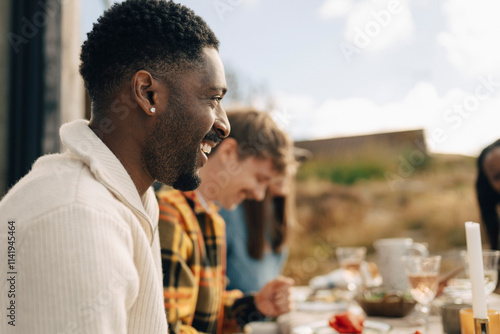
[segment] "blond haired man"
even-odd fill
[[[164,295],[169,324],[175,333],[186,332],[221,333],[224,325],[226,331],[231,325],[229,319],[233,320],[232,326],[241,327],[248,322],[261,319],[267,316],[276,316],[290,311],[289,290],[294,281],[281,276],[270,282],[254,295],[239,296],[232,307],[225,291],[226,282],[225,271],[226,254],[225,249],[225,222],[218,213],[218,205],[230,210],[246,199],[263,200],[268,186],[273,178],[284,173],[292,157],[292,143],[286,134],[280,130],[269,114],[253,110],[227,112],[232,129],[230,136],[223,140],[209,156],[207,164],[200,170],[201,184],[197,191],[183,192],[176,190],[159,191],[158,196],[160,207],[160,217],[159,226],[164,278]],[[227,305],[224,316],[224,305]]]

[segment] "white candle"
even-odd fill
[[[472,289],[472,301],[474,318],[481,319],[487,319],[487,309],[485,288],[484,275],[482,252],[482,248],[480,231],[480,227],[478,223],[470,222],[465,222],[466,232],[466,238],[469,261],[469,273]]]

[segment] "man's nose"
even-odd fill
[[[220,105],[216,110],[216,118],[214,124],[214,128],[218,135],[222,138],[226,138],[229,134],[231,129],[230,126],[225,110]]]
[[[258,201],[260,201],[264,200],[266,192],[267,186],[263,185],[258,185],[253,191],[253,198]]]

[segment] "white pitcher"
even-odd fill
[[[420,243],[416,243],[410,238],[386,238],[374,241],[374,247],[376,251],[377,263],[379,270],[383,280],[383,286],[391,289],[402,290],[407,290],[409,287],[402,260],[402,256],[415,254],[416,255],[428,256],[428,250],[425,244]]]

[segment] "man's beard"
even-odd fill
[[[174,182],[172,186],[172,187],[181,191],[188,191],[197,189],[200,184],[201,180],[199,176],[193,173],[189,174],[190,173],[184,173],[186,174],[181,174]]]
[[[152,177],[163,184],[170,185],[176,189],[183,191],[195,190],[199,185],[201,180],[198,174],[198,156],[200,148],[200,141],[193,140],[190,138],[196,137],[193,129],[186,128],[186,124],[190,124],[189,120],[181,119],[184,113],[182,109],[174,108],[171,106],[169,112],[177,117],[175,120],[168,116],[167,112],[164,112],[152,132],[146,139],[145,146],[142,153],[143,165],[148,170]],[[185,136],[190,133],[192,136]],[[181,141],[184,145],[180,146]],[[189,143],[185,142],[191,140]]]

